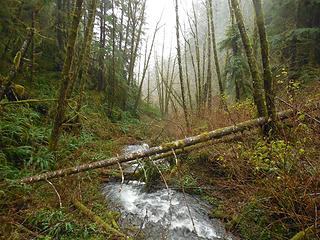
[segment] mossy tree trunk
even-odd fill
[[[274,84],[271,69],[270,62],[269,49],[269,45],[267,40],[267,36],[265,27],[264,14],[262,8],[262,1],[260,0],[253,0],[254,7],[256,16],[256,21],[260,38],[260,43],[262,62],[263,66],[264,86],[266,103],[268,115],[269,118],[271,118],[273,123],[271,125],[275,124],[276,119],[275,118],[276,111],[275,102],[275,95],[273,87]]]
[[[76,3],[73,16],[71,27],[70,29],[66,56],[62,73],[62,80],[59,93],[58,104],[51,134],[49,145],[49,149],[52,151],[56,151],[61,129],[61,127],[64,120],[65,115],[66,103],[67,103],[66,98],[68,91],[70,83],[70,72],[72,61],[74,57],[74,50],[76,39],[77,39],[78,29],[82,14],[82,10],[83,0],[76,0]]]
[[[252,78],[253,88],[253,96],[256,107],[257,108],[258,116],[263,117],[267,116],[267,112],[264,98],[264,94],[262,86],[262,81],[260,76],[256,59],[255,60],[253,49],[248,36],[244,23],[242,12],[241,12],[238,0],[231,0],[231,3],[235,16],[238,27],[244,47],[246,54],[250,70]]]

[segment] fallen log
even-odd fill
[[[4,102],[0,102],[0,106],[14,105],[25,104],[32,104],[48,102],[55,102],[58,100],[56,99],[30,99],[26,100],[14,101]]]
[[[78,200],[74,199],[73,202],[74,206],[76,206],[79,210],[93,221],[103,228],[106,232],[111,233],[119,237],[121,237],[124,239],[128,239],[127,236],[104,221],[98,216],[96,215],[89,209],[80,202]]]
[[[119,163],[123,163],[128,162],[139,159],[158,155],[170,152],[174,150],[181,149],[201,143],[207,142],[214,139],[219,139],[223,137],[228,135],[237,133],[257,127],[265,125],[269,119],[261,117],[259,118],[243,122],[236,125],[231,126],[203,133],[196,136],[190,137],[183,139],[164,144],[142,151],[111,158],[104,160],[85,164],[73,167],[62,169],[41,174],[34,176],[24,178],[20,180],[20,183],[28,184],[46,180],[59,177],[65,177],[74,174],[78,173],[110,166],[115,165]],[[283,120],[288,119],[296,114],[296,110],[287,110],[277,114],[277,120]],[[319,102],[308,106],[309,111],[315,110],[319,108]]]

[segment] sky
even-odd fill
[[[161,17],[161,22],[160,26],[162,26],[159,32],[158,31],[155,47],[159,54],[162,50],[162,46],[163,40],[165,41],[166,51],[167,55],[169,51],[171,43],[172,42],[175,47],[175,40],[176,42],[175,33],[175,0],[147,0],[147,7],[146,11],[147,13],[147,17],[146,22],[147,20],[146,32],[151,40],[156,25]],[[182,24],[187,18],[186,12],[192,8],[192,0],[179,0],[179,17]]]

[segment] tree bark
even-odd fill
[[[200,134],[201,135],[194,136],[168,143],[165,143],[159,146],[151,148],[145,151],[128,154],[115,157],[105,160],[85,164],[74,167],[67,168],[45,173],[38,175],[25,178],[21,179],[20,183],[28,184],[46,180],[54,178],[63,177],[95,169],[97,169],[114,165],[121,163],[129,162],[137,159],[149,157],[159,154],[166,153],[178,149],[183,149],[186,147],[193,146],[197,144],[207,142],[211,140],[218,139],[233,134],[245,131],[257,127],[265,125],[268,121],[268,118],[264,117],[259,118],[240,123],[239,124],[223,128]],[[294,108],[290,110],[284,111],[277,114],[277,119],[284,120],[296,115],[297,112]],[[306,106],[309,112],[316,110],[320,108],[320,102],[316,102],[311,105]]]
[[[66,104],[66,98],[70,82],[70,73],[71,65],[74,55],[74,50],[75,44],[77,37],[78,31],[78,27],[81,19],[82,11],[83,0],[77,0],[76,5],[73,16],[71,28],[70,30],[66,57],[62,73],[62,80],[61,84],[59,97],[58,104],[51,134],[49,145],[49,149],[52,151],[56,151],[61,129],[62,123],[64,119]]]
[[[255,11],[258,30],[260,38],[261,53],[263,66],[264,76],[264,86],[266,103],[268,115],[268,117],[272,119],[273,125],[276,121],[275,116],[276,112],[275,101],[275,97],[273,79],[270,65],[270,61],[269,46],[267,39],[267,36],[265,27],[264,14],[262,8],[262,4],[261,0],[253,0]]]
[[[188,70],[187,52],[187,44],[185,41],[184,46],[184,55],[185,67],[186,77],[187,89],[189,102],[191,113],[193,110],[192,100],[191,91],[190,82]]]
[[[209,110],[211,109],[212,105],[212,79],[211,60],[211,50],[212,48],[211,43],[216,42],[210,37],[214,35],[214,33],[211,33],[212,29],[211,25],[213,24],[213,20],[211,18],[211,8],[210,4],[212,4],[211,0],[208,0],[206,5],[207,11],[207,19],[208,37],[208,47],[207,56],[208,60],[207,75],[208,98],[207,96],[208,105]],[[218,78],[219,80],[219,76],[218,74]],[[220,94],[222,94],[221,91]]]
[[[211,38],[213,50],[215,65],[218,81],[219,88],[220,94],[222,97],[224,94],[224,90],[222,82],[221,72],[220,67],[218,54],[217,49],[216,38],[215,34],[214,17],[213,19],[214,14],[213,13],[212,0],[208,0],[209,4],[209,14],[211,30]]]
[[[100,40],[99,62],[98,80],[97,89],[99,91],[103,91],[105,88],[105,61],[104,63],[105,57],[105,45],[106,35],[105,31],[106,31],[105,27],[105,23],[106,5],[105,0],[101,0],[100,3],[100,37],[99,42]]]
[[[200,53],[200,46],[199,42],[198,25],[198,19],[197,17],[195,7],[193,2],[193,7],[194,23],[195,31],[193,35],[194,35],[195,41],[195,51],[196,57],[197,75],[197,80],[196,78],[198,89],[197,88],[198,103],[198,110],[200,110],[201,106],[202,87],[201,80],[201,73]],[[192,28],[191,24],[190,23],[190,28]]]
[[[151,46],[148,55],[149,56],[145,55],[145,61],[146,61],[144,65],[143,70],[141,81],[139,86],[138,95],[135,102],[134,108],[134,112],[136,112],[140,101],[142,90],[143,85],[147,72],[153,49],[156,36],[157,33],[159,29],[158,24],[159,26],[159,21],[157,24],[154,32],[152,41]],[[147,51],[147,45],[146,47],[146,53]]]
[[[261,78],[259,72],[257,62],[254,56],[253,49],[250,42],[244,23],[243,17],[240,8],[238,0],[231,0],[232,7],[234,11],[235,16],[242,40],[245,50],[250,70],[252,78],[253,86],[253,96],[259,117],[263,117],[267,116],[267,112],[264,97]]]
[[[176,5],[175,7],[176,19],[176,27],[177,53],[178,60],[179,74],[180,85],[182,98],[183,109],[186,125],[189,130],[190,127],[188,116],[188,113],[186,103],[185,94],[183,77],[182,62],[181,52],[180,41],[180,32],[179,13],[179,9],[178,0],[175,1]]]

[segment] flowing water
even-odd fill
[[[131,181],[124,184],[117,182],[111,182],[104,185],[103,191],[108,200],[115,209],[121,211],[121,225],[124,227],[134,225],[143,232],[146,239],[154,240],[163,239],[181,240],[196,239],[237,239],[225,231],[222,223],[217,220],[209,218],[210,206],[196,197],[173,190],[163,189],[149,193],[144,190],[144,182]],[[133,145],[126,148],[123,152],[143,151],[149,147],[146,145]],[[133,169],[129,166],[127,167]]]

